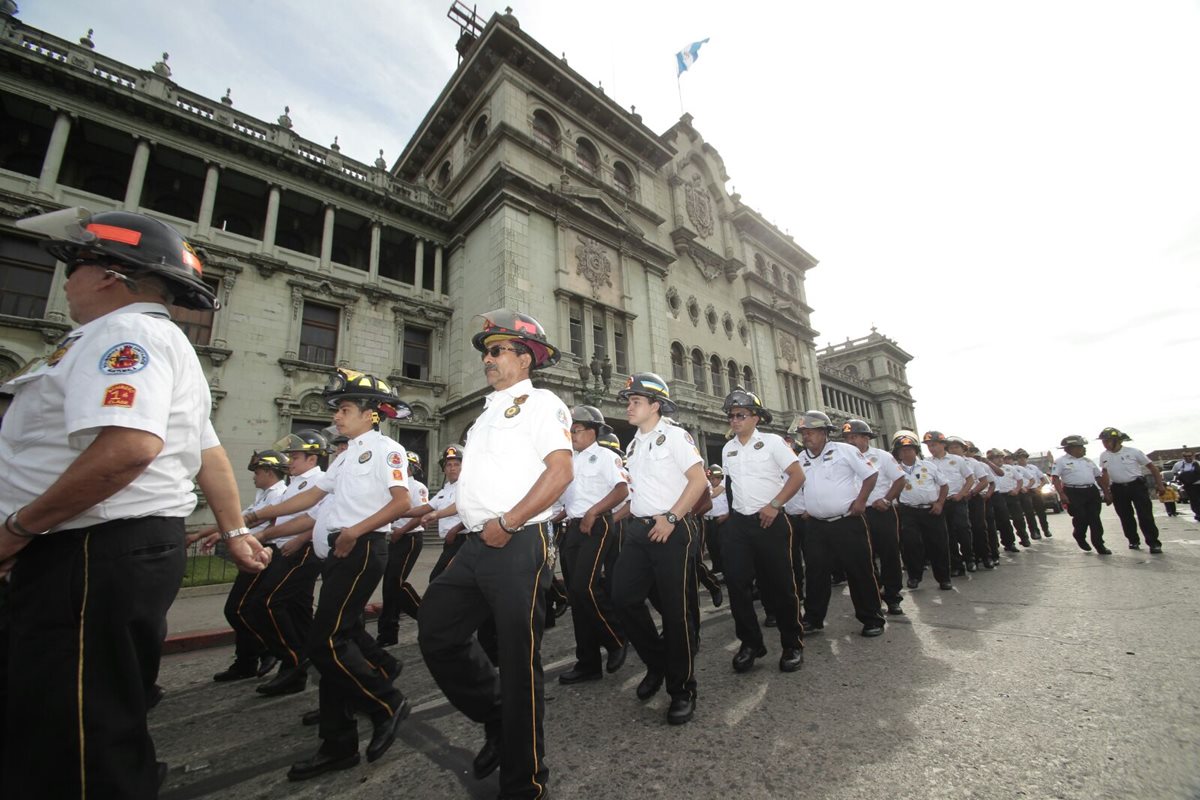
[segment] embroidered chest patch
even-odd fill
[[[358,459],[358,463],[365,463],[369,461],[373,455],[372,451],[366,451],[360,455]]]

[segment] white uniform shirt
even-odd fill
[[[628,480],[619,455],[594,442],[586,448],[573,454],[573,478],[561,498],[568,519],[582,518],[593,506],[607,495],[618,485],[627,484]]]
[[[803,487],[802,487],[784,504],[783,511],[789,515],[801,515],[806,512],[806,508]]]
[[[257,511],[267,506],[279,503],[287,496],[288,484],[281,479],[270,487],[256,490],[254,502],[242,510],[243,518],[252,511]],[[251,533],[256,533],[265,529],[271,525],[271,520],[266,520],[250,528]]]
[[[201,467],[201,451],[220,444],[209,421],[211,394],[193,347],[160,303],[136,303],[117,309],[70,332],[51,355],[5,383],[0,391],[14,395],[0,431],[0,514],[6,516],[42,495],[95,439],[103,427],[121,427],[149,432],[163,441],[163,448],[153,462],[127,486],[54,530],[79,529],[113,520],[151,516],[186,517],[196,507],[193,479]]]
[[[432,509],[439,511],[452,505],[456,502],[458,483],[445,483],[438,493],[432,498],[428,502]],[[461,517],[456,513],[438,520],[438,534],[441,539],[445,539],[450,531],[462,522]]]
[[[410,474],[408,478],[408,490],[409,508],[415,508],[429,503],[429,487],[419,481]],[[401,517],[392,524],[392,530],[398,530],[413,521],[411,517]],[[423,525],[413,528],[412,533],[425,529]]]
[[[976,479],[976,484],[987,483],[995,483],[995,476],[989,465],[975,458],[969,458],[969,464]],[[986,493],[988,487],[984,486],[975,493],[980,494]]]
[[[1036,464],[1029,463],[1023,466],[1029,476],[1033,481],[1033,488],[1036,488],[1042,485],[1045,475]]]
[[[1089,458],[1064,455],[1057,459],[1052,467],[1051,474],[1059,477],[1064,486],[1075,488],[1085,488],[1095,485],[1102,473],[1101,469]]]
[[[919,507],[932,505],[938,501],[941,486],[948,486],[948,480],[932,459],[919,459],[911,466],[907,466],[900,462],[899,467],[907,480],[898,499],[902,505]]]
[[[637,432],[627,448],[627,465],[631,488],[630,511],[634,517],[647,517],[667,513],[679,499],[687,485],[686,471],[694,465],[703,462],[691,436],[684,429],[665,420],[660,420],[659,424],[647,433]]]
[[[869,463],[858,449],[848,444],[829,441],[820,453],[814,456],[805,448],[798,458],[806,476],[802,489],[807,513],[814,518],[828,520],[846,515],[865,481],[871,476],[878,474],[876,468]]]
[[[1126,483],[1141,479],[1148,471],[1143,467],[1151,462],[1143,452],[1124,444],[1115,454],[1106,449],[1099,457],[1099,465],[1102,470],[1107,470],[1110,481],[1117,484]]]
[[[968,477],[973,477],[973,469],[969,466],[968,461],[965,457],[952,454],[948,454],[940,459],[931,456],[928,460],[934,465],[946,480],[948,487],[948,497],[952,497],[961,491]]]
[[[891,489],[893,483],[903,474],[896,459],[888,452],[879,448],[868,447],[864,455],[867,462],[879,472],[879,477],[867,501],[868,507],[877,501],[884,499]]]
[[[464,453],[458,491],[458,511],[468,531],[480,531],[487,522],[511,510],[528,492],[546,469],[544,459],[557,450],[571,450],[569,427],[570,416],[564,403],[551,390],[535,389],[527,378],[504,390],[495,391],[486,397],[484,410],[472,426],[464,443]],[[546,521],[552,516],[549,507],[530,517],[528,524]]]
[[[786,442],[777,434],[763,432],[755,429],[745,443],[736,436],[727,441],[722,450],[722,467],[732,487],[733,511],[746,515],[756,514],[776,498],[786,481],[785,471],[792,465],[798,463],[798,459]]]
[[[330,550],[328,538],[331,531],[355,525],[376,513],[392,500],[390,488],[397,487],[408,489],[407,454],[400,444],[376,431],[371,430],[351,440],[347,449],[316,481],[315,485],[330,495],[317,516],[312,539],[315,555],[325,560]],[[389,531],[390,522],[374,529],[378,531]]]
[[[712,502],[712,508],[704,514],[705,518],[717,518],[725,516],[729,513],[728,502],[728,497],[723,485],[716,487],[710,486],[709,492]]]
[[[1015,490],[1018,486],[1018,482],[1021,478],[1014,465],[1008,464],[1000,464],[1000,468],[1003,474],[999,476],[995,476],[996,494],[1007,494]]]
[[[318,467],[314,467],[298,476],[293,476],[284,493],[276,502],[281,503],[315,485],[316,479],[324,472]],[[276,518],[274,525],[278,526],[306,512],[299,512],[299,514],[287,515]],[[293,536],[280,537],[269,540],[273,544],[280,547],[295,537]],[[315,508],[308,511],[316,511]]]

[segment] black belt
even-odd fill
[[[827,518],[810,517],[810,519],[815,521],[822,522],[832,522],[841,520],[847,518],[851,516],[850,514],[845,514]]]
[[[1142,478],[1137,478],[1131,481],[1123,482],[1114,482],[1110,485],[1115,486],[1128,486],[1138,484],[1143,482]]]
[[[914,505],[910,504],[900,503],[901,507],[917,510],[926,510],[931,509],[933,504],[919,505]]]
[[[1064,484],[1064,487],[1070,489],[1087,489],[1096,488],[1094,484],[1084,485],[1070,485]]]

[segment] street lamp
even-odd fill
[[[598,406],[607,398],[609,385],[612,375],[612,363],[606,354],[603,359],[595,355],[590,363],[579,363],[578,370],[581,384],[584,403],[589,405]]]

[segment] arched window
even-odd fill
[[[615,188],[622,194],[629,196],[633,196],[634,182],[632,172],[624,163],[618,161],[614,163],[613,172],[613,179]]]
[[[848,365],[845,367],[845,371],[848,376],[856,378],[860,376],[857,367],[854,365]]]
[[[535,141],[540,145],[554,152],[558,153],[560,141],[559,127],[552,117],[546,111],[538,110],[533,113],[532,128],[532,134]]]
[[[793,296],[798,296],[796,277],[789,272],[786,276],[787,292]]]
[[[732,391],[739,383],[740,372],[736,364],[733,360],[728,360],[727,367],[730,391]]]
[[[725,395],[723,375],[723,367],[720,359],[716,354],[710,357],[710,369],[713,394],[720,396]]]
[[[441,166],[438,171],[435,182],[438,189],[444,189],[450,181],[452,173],[451,163],[447,159]]]
[[[477,147],[486,138],[489,128],[489,121],[487,115],[481,115],[473,127],[470,136],[470,143],[472,148]]]
[[[706,391],[706,363],[702,353],[699,349],[694,349],[691,354],[693,382],[698,391]]]
[[[751,392],[755,392],[754,383],[754,378],[752,370],[749,366],[745,366],[742,371],[743,381],[743,385],[746,390]]]
[[[773,285],[782,289],[782,283],[781,272],[777,264],[771,264],[771,278]]]
[[[582,170],[592,175],[596,175],[599,168],[599,155],[595,147],[587,139],[581,138],[576,141],[576,163]]]
[[[684,363],[684,350],[682,345],[675,341],[671,346],[671,357],[673,380],[687,380],[686,369]]]

